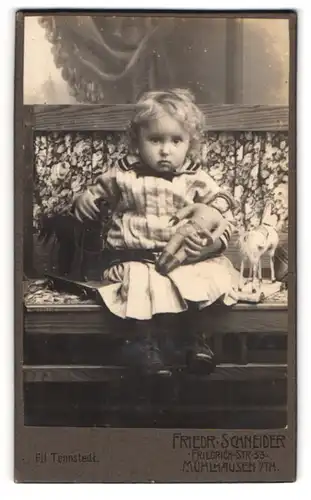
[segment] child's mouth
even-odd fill
[[[162,167],[171,168],[172,168],[172,165],[170,161],[162,160],[163,161],[159,161],[158,164],[159,165]]]

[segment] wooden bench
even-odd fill
[[[279,294],[279,301],[272,300],[259,304],[237,304],[225,312],[222,307],[213,328],[213,346],[219,361],[215,372],[211,376],[200,377],[177,371],[169,381],[138,379],[129,369],[119,365],[115,353],[127,324],[114,319],[111,314],[100,306],[93,304],[60,305],[48,304],[25,305],[24,338],[24,371],[26,422],[30,425],[91,425],[139,427],[144,426],[181,427],[244,427],[278,427],[286,424],[287,334],[287,308],[286,297]]]
[[[237,304],[225,313],[222,310],[213,326],[213,346],[219,360],[215,373],[208,377],[199,377],[178,371],[168,380],[140,379],[118,364],[115,353],[123,333],[119,323],[115,325],[108,313],[97,305],[80,303],[63,305],[48,302],[31,305],[25,301],[24,328],[24,375],[25,425],[95,426],[120,427],[215,428],[279,428],[286,425],[287,386],[287,347],[288,327],[287,298],[282,296],[258,305]],[[37,244],[33,229],[34,170],[35,158],[33,144],[38,137],[45,145],[48,138],[54,149],[60,144],[59,131],[70,134],[72,146],[83,137],[86,141],[77,164],[83,165],[87,159],[89,169],[93,169],[92,140],[103,143],[101,135],[107,132],[119,134],[125,127],[131,111],[127,106],[47,106],[41,107],[25,107],[29,117],[25,120],[24,236],[24,272],[29,277],[41,276],[49,261]],[[222,139],[213,162],[222,162],[228,157],[239,174],[256,162],[281,172],[286,154],[279,150],[283,163],[265,150],[265,140],[271,145],[274,134],[282,134],[282,147],[287,144],[288,107],[224,105],[203,106],[202,110],[206,114],[209,133],[222,133]],[[234,246],[227,253],[236,267],[240,264]],[[59,154],[59,161],[68,160],[65,147],[65,152]],[[46,150],[47,165],[52,166],[52,159]],[[245,135],[245,130],[252,135],[250,141]]]

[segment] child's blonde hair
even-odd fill
[[[201,142],[204,129],[204,115],[195,103],[194,95],[187,89],[181,89],[178,88],[170,90],[149,91],[143,94],[136,104],[136,111],[129,125],[128,133],[129,135],[129,145],[133,152],[138,148],[138,136],[140,128],[151,120],[159,118],[164,114],[168,114],[181,123],[190,136],[190,146],[187,155],[194,158],[199,156]]]

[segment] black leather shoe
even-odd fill
[[[216,367],[216,363],[215,356],[213,352],[206,342],[203,339],[195,337],[193,340],[192,344],[190,344],[187,350],[186,359],[187,366],[190,373],[196,374],[209,375],[214,371]]]
[[[168,336],[162,343],[162,351],[165,359],[168,365],[173,365],[184,371],[185,367],[188,373],[207,375],[213,372],[216,366],[215,355],[206,342],[200,335],[193,338],[182,335],[174,338]]]
[[[137,339],[125,341],[122,351],[122,356],[124,360],[125,364],[137,368],[143,375],[159,375],[163,377],[168,377],[172,374],[170,370],[164,366],[159,347],[155,339],[150,335]]]

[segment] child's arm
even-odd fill
[[[175,233],[165,247],[160,257],[157,262],[156,269],[162,274],[167,274],[183,263],[193,262],[196,260],[202,260],[202,253],[206,247],[213,246],[213,254],[221,248],[220,238],[226,229],[228,223],[216,209],[201,203],[196,203],[180,209],[174,217],[175,221],[184,221],[184,223],[178,227]],[[203,258],[207,258],[205,254]]]
[[[97,178],[95,185],[90,186],[81,194],[74,199],[73,206],[73,212],[76,217],[81,223],[85,217],[92,220],[97,218],[100,212],[100,210],[96,202],[99,200],[115,201],[118,197],[118,192],[115,175],[115,169],[112,167]]]

